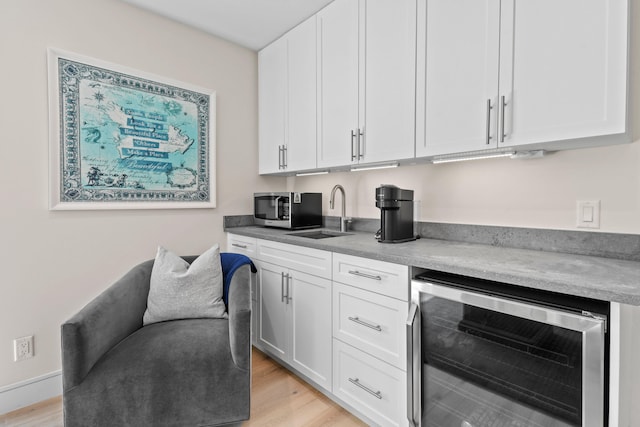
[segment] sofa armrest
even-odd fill
[[[235,365],[242,369],[249,370],[251,358],[251,273],[249,265],[242,265],[233,275],[229,289],[228,303],[229,325],[229,334],[232,357]]]
[[[140,264],[131,270],[88,304],[61,326],[62,363],[63,371],[63,389],[67,390],[81,383],[87,374],[98,360],[108,351],[125,338],[138,329],[142,327],[143,316],[146,309],[153,259]]]

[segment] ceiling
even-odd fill
[[[122,0],[128,3],[159,14],[254,50],[259,50],[295,26],[321,9],[333,0]]]

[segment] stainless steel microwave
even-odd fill
[[[259,225],[291,229],[309,228],[322,226],[322,193],[278,192],[272,192],[270,193],[254,193],[254,222]]]

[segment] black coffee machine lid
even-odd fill
[[[413,201],[413,190],[408,190],[402,189],[394,185],[382,185],[376,189],[376,200],[379,201],[387,200],[406,201]]]

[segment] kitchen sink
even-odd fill
[[[314,230],[312,231],[305,231],[301,232],[287,233],[288,235],[292,236],[308,238],[313,239],[322,239],[336,237],[351,235],[351,233],[346,233],[334,231],[324,230]]]

